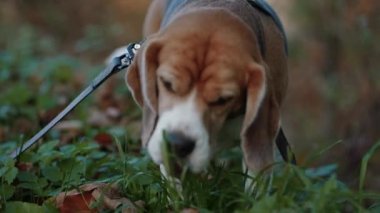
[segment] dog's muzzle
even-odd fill
[[[181,159],[185,158],[191,154],[194,149],[195,145],[195,140],[178,131],[174,131],[176,132],[168,132],[166,135],[166,139],[170,146],[171,150],[175,156]]]
[[[172,160],[180,160],[194,172],[199,172],[207,167],[210,156],[209,135],[202,121],[202,115],[196,107],[195,96],[195,90],[187,99],[182,102],[178,103],[173,107],[163,112],[160,116],[154,131],[147,145],[148,153],[156,164],[163,164],[165,156],[163,148],[166,142],[169,150],[174,156],[177,159],[170,159]]]

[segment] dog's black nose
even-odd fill
[[[186,136],[182,133],[178,132],[168,132],[166,135],[166,139],[167,139],[170,145],[172,150],[176,156],[180,158],[184,158],[190,154],[193,150],[195,146],[195,141],[192,139]]]

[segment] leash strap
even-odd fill
[[[49,123],[30,139],[25,143],[18,147],[10,156],[14,159],[18,157],[18,156],[37,142],[51,129],[70,112],[81,102],[89,95],[106,80],[112,75],[118,72],[127,67],[131,64],[136,52],[140,48],[140,44],[136,43],[131,43],[126,47],[126,52],[120,56],[113,58],[110,64],[91,82],[89,86],[84,89],[70,104],[53,119]]]

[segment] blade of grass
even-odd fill
[[[324,154],[328,151],[332,149],[332,148],[341,143],[342,143],[342,140],[339,140],[332,144],[327,146],[327,147],[324,148],[320,151],[315,154],[311,155],[311,157],[307,159],[305,165],[309,165],[311,162],[315,162],[316,160],[316,159],[320,158],[320,156]]]
[[[117,137],[114,136],[113,138],[114,138],[119,154],[121,158],[122,159],[126,159],[125,157],[125,153],[122,147],[122,145],[120,141]]]
[[[167,138],[167,134],[164,130],[163,132],[163,141],[161,144],[162,156],[163,160],[163,164],[168,175],[172,175],[173,173],[173,169],[170,162],[171,162],[172,158],[173,157],[170,149],[170,145],[168,140]]]
[[[371,158],[380,148],[380,141],[371,147],[371,148],[365,155],[362,160],[361,165],[360,171],[359,188],[360,197],[359,202],[361,204],[363,204],[363,198],[362,194],[363,194],[364,183],[367,171],[368,163]]]

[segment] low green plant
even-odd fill
[[[33,151],[29,151],[21,156],[18,163],[3,154],[1,158],[0,176],[1,180],[0,186],[1,206],[9,208],[15,208],[15,201],[23,201],[28,203],[43,204],[48,198],[86,183],[97,182],[118,183],[123,195],[133,201],[141,200],[145,202],[144,211],[149,212],[165,212],[169,210],[179,211],[185,208],[195,208],[202,212],[326,212],[347,212],[370,211],[374,212],[379,209],[380,198],[379,194],[367,192],[362,187],[357,191],[350,189],[343,183],[337,179],[336,171],[337,165],[328,165],[317,168],[305,168],[284,163],[276,163],[272,177],[265,172],[254,177],[248,177],[238,166],[239,162],[231,162],[231,166],[219,165],[214,162],[209,166],[207,173],[197,174],[186,173],[182,178],[182,191],[178,192],[171,181],[162,176],[157,166],[152,163],[146,153],[133,155],[127,152],[133,146],[138,146],[138,143],[124,144],[125,142],[118,142],[120,147],[129,147],[117,153],[109,153],[105,151],[101,151],[96,143],[89,141],[82,141],[71,145],[57,146],[58,141],[49,141]],[[251,193],[245,192],[244,181],[247,177],[252,179],[257,187]],[[32,163],[33,167],[29,170],[21,170],[20,164],[26,162]],[[379,145],[379,143],[366,155],[371,156]],[[1,151],[7,150],[10,145],[1,145]],[[367,156],[363,160],[363,166],[369,161]],[[364,200],[372,205],[366,207]],[[31,210],[36,208],[30,205]],[[366,172],[362,170],[361,176]],[[29,205],[23,203],[24,207]],[[43,205],[48,206],[49,202]]]

